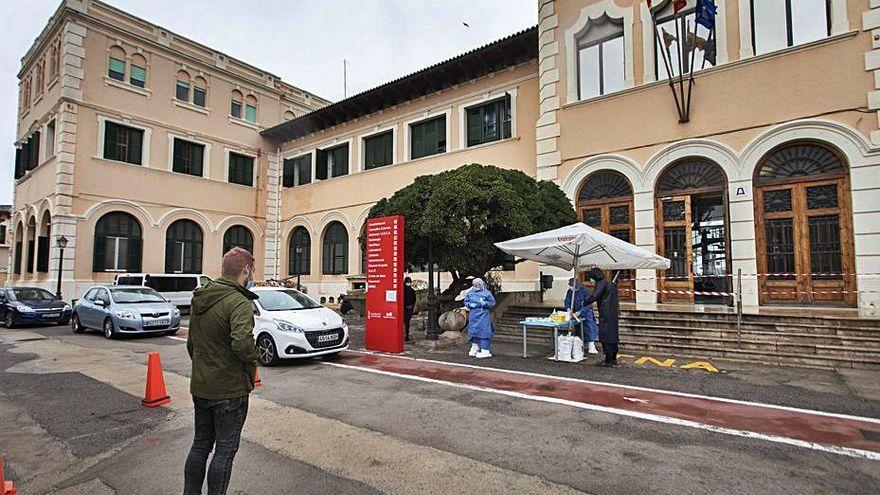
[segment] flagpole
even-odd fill
[[[679,73],[679,87],[682,100],[682,106],[684,103],[684,83],[683,64],[682,43],[680,23],[680,15],[676,13],[675,17],[676,35],[678,46],[678,63],[680,72]],[[684,123],[688,121],[687,116],[680,111],[680,123]]]
[[[690,72],[689,77],[689,81],[687,95],[687,103],[685,109],[688,122],[689,120],[689,116],[691,99],[692,87],[694,83],[694,63],[696,50],[697,32],[699,25],[696,21],[696,9],[694,15],[695,17],[692,43],[688,43],[691,53],[689,69]],[[685,20],[686,22],[686,15]]]
[[[654,26],[654,31],[655,39],[667,72],[667,78],[669,86],[673,94],[674,99],[680,119],[682,118],[682,103],[679,102],[679,98],[676,92],[671,67],[671,60],[669,60],[667,51],[663,49],[666,46],[661,42],[658,30],[657,20],[653,13],[651,13],[649,7],[649,12],[652,18]]]

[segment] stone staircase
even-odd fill
[[[832,369],[843,368],[880,369],[880,319],[872,319],[823,316],[785,316],[744,314],[738,333],[736,315],[725,313],[704,313],[663,310],[641,310],[620,308],[620,340],[625,352],[630,350],[699,358],[713,357],[780,365]],[[497,339],[508,341],[522,342],[522,327],[517,323],[529,316],[547,316],[553,307],[530,305],[509,305],[502,314],[497,314]],[[529,344],[552,345],[552,332],[529,331]]]

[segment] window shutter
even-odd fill
[[[190,268],[192,273],[201,273],[202,269],[202,241],[195,241],[186,244],[190,249],[191,264]]]
[[[31,139],[31,150],[30,148],[31,155],[28,170],[36,168],[39,164],[40,133],[39,131],[35,131]]]
[[[205,145],[191,144],[189,145],[192,149],[191,162],[192,162],[191,173],[198,176],[203,176],[203,165]]]
[[[49,271],[49,237],[45,236],[39,236],[38,239],[37,267],[37,271],[45,273]]]
[[[327,152],[324,150],[316,150],[316,180],[323,180],[327,179]]]
[[[482,108],[468,109],[467,122],[467,146],[473,146],[482,142],[481,130],[482,128],[482,117],[481,119]]]
[[[27,265],[24,270],[28,273],[32,273],[33,267],[33,263],[35,251],[35,240],[29,240],[27,246]]]
[[[22,161],[22,148],[15,148],[15,167],[14,178],[17,179],[23,176]]]
[[[294,166],[295,162],[291,159],[285,159],[283,162],[282,186],[286,188],[294,186]]]
[[[176,269],[174,265],[175,251],[176,246],[174,241],[170,235],[167,235],[166,239],[165,252],[165,273],[173,273]]]
[[[104,145],[104,158],[116,160],[121,158],[116,156],[116,148],[118,127],[114,124],[110,122],[105,122]]]
[[[335,149],[334,151],[333,176],[336,177],[346,175],[349,173],[349,167],[348,158],[349,154],[348,145],[344,145]]]
[[[173,149],[173,165],[172,170],[175,172],[183,172],[183,143],[180,139],[174,138]]]
[[[19,274],[21,273],[22,257],[22,242],[21,241],[15,243],[14,269],[14,273]]]
[[[143,131],[134,129],[128,129],[129,137],[129,146],[128,148],[129,152],[128,161],[129,163],[141,165],[142,163],[142,149]]]
[[[94,239],[93,252],[93,272],[100,272],[105,270],[104,264],[105,254],[105,247],[106,243],[104,235],[96,234]]]
[[[128,250],[127,271],[133,273],[137,273],[141,272],[142,260],[142,247],[143,241],[139,238],[127,238]]]

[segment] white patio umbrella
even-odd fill
[[[670,260],[581,223],[577,223],[568,226],[494,244],[503,251],[515,256],[559,267],[576,273],[595,267],[608,270],[647,269],[669,269]]]

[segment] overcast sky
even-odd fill
[[[287,82],[333,101],[343,98],[343,59],[348,60],[348,95],[362,91],[531,26],[537,23],[537,2],[533,0],[309,0],[109,0],[110,4],[172,31],[275,74]],[[3,111],[0,120],[0,139],[6,148],[0,154],[0,204],[11,203],[16,115],[18,96],[17,75],[21,59],[59,4],[58,0],[2,0],[4,11],[3,42],[0,48],[0,93]]]

